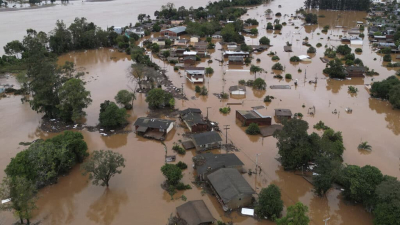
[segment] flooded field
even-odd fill
[[[272,47],[266,52],[253,54],[253,63],[268,71],[257,75],[266,80],[267,85],[287,84],[292,88],[288,90],[277,90],[255,91],[248,89],[246,99],[220,100],[212,94],[227,91],[229,87],[238,83],[242,79],[254,79],[254,75],[249,73],[249,66],[222,66],[214,59],[221,59],[221,45],[217,43],[211,57],[214,63],[208,64],[204,59],[198,66],[212,66],[215,72],[206,78],[205,86],[209,89],[209,96],[196,96],[193,85],[188,81],[171,66],[154,57],[152,58],[167,70],[167,75],[178,88],[184,83],[184,92],[190,100],[176,100],[176,108],[198,107],[205,113],[208,106],[210,120],[216,121],[221,125],[230,125],[227,141],[232,142],[241,150],[236,153],[248,169],[255,169],[255,155],[261,153],[257,160],[263,171],[260,175],[244,176],[257,193],[272,182],[281,188],[283,201],[286,207],[300,201],[308,206],[311,225],[324,225],[323,219],[330,217],[329,225],[349,224],[356,225],[372,225],[372,216],[361,206],[347,204],[340,196],[340,191],[332,189],[323,199],[314,195],[311,185],[299,175],[284,171],[277,160],[276,140],[272,137],[247,136],[235,116],[235,109],[250,109],[254,106],[266,106],[260,113],[273,116],[275,108],[289,108],[294,113],[301,112],[310,126],[309,132],[316,131],[311,127],[320,120],[335,130],[342,131],[346,149],[343,155],[345,163],[363,166],[369,164],[377,167],[385,174],[400,177],[400,152],[398,147],[400,130],[400,111],[393,111],[389,103],[370,98],[364,86],[372,81],[370,77],[341,81],[328,79],[322,72],[325,65],[319,58],[323,57],[324,45],[335,46],[340,44],[339,35],[343,35],[342,29],[334,26],[355,27],[357,21],[365,21],[366,12],[350,12],[318,11],[326,17],[319,19],[319,25],[307,26],[301,29],[294,29],[303,22],[294,19],[295,26],[283,26],[282,34],[267,32],[264,28],[267,22],[263,12],[270,7],[274,13],[291,14],[302,5],[302,1],[276,0],[269,4],[252,8],[242,19],[255,18],[260,22],[258,36],[246,36],[246,43],[257,45],[259,38],[265,35],[270,38]],[[250,217],[244,217],[236,213],[226,215],[214,196],[201,194],[202,190],[192,185],[193,189],[174,194],[174,201],[159,185],[165,180],[159,168],[164,164],[165,151],[160,142],[144,139],[131,132],[134,128],[131,124],[125,128],[128,133],[102,137],[98,132],[81,131],[90,150],[111,149],[122,154],[127,161],[122,173],[111,180],[109,189],[91,185],[76,166],[68,176],[59,178],[59,183],[42,189],[34,221],[40,221],[44,224],[166,224],[168,216],[175,213],[175,208],[185,202],[179,198],[183,193],[189,200],[203,199],[215,218],[224,221],[232,221],[236,224],[275,224],[267,221],[257,221]],[[85,16],[91,21],[102,26],[121,24],[126,25],[135,20],[138,12],[151,13],[167,2],[127,1],[91,3],[75,3],[67,7],[57,6],[53,8],[0,13],[0,18],[6,18],[2,26],[14,18],[35,15],[33,19],[10,28],[1,27],[9,32],[1,36],[0,45],[22,36],[27,27],[47,31],[53,28],[56,19],[64,19],[68,25],[76,16]],[[128,78],[131,61],[128,55],[108,49],[99,49],[90,51],[69,53],[60,57],[58,62],[75,61],[77,70],[87,72],[83,78],[93,100],[87,110],[86,125],[97,125],[100,105],[104,100],[113,100],[118,90],[136,87]],[[24,148],[19,142],[51,137],[57,134],[43,132],[39,129],[42,115],[31,110],[28,104],[21,104],[19,95],[0,99],[0,179],[4,176],[3,170],[13,156]],[[351,46],[353,50],[358,47],[363,48],[363,53],[357,56],[370,68],[380,73],[374,80],[382,80],[395,73],[383,67],[381,57],[372,51],[366,38],[362,46]],[[290,73],[294,79],[298,79],[299,84],[296,88],[293,81],[273,79],[271,67],[275,62],[266,54],[275,50],[286,70],[282,74]],[[305,55],[308,47],[302,45],[302,39],[307,36],[314,47],[317,43],[323,44],[312,57],[312,62],[290,63],[289,58],[295,55]],[[149,112],[144,94],[138,94],[128,121],[133,122],[137,117],[146,116]],[[194,180],[194,170],[190,167],[195,151],[187,151],[186,155],[177,157],[177,161],[183,161],[190,166],[184,172],[183,183],[189,183]],[[167,137],[166,144],[170,153],[173,143],[183,139],[184,128],[177,126]],[[243,102],[242,106],[233,106],[230,114],[224,115],[219,112],[219,108],[225,106],[227,102]],[[11,213],[0,212],[0,224],[9,224],[15,221]],[[362,141],[367,141],[373,147],[371,152],[358,151],[357,146]],[[205,5],[206,2],[176,1],[175,6]],[[293,53],[286,53],[282,49],[287,41],[293,43]],[[347,90],[348,85],[357,87],[359,92],[351,97]],[[269,105],[263,102],[264,95],[271,95],[276,98]],[[0,82],[17,84],[14,78],[0,77]],[[308,107],[316,107],[316,115],[307,115]],[[320,33],[325,24],[332,28],[327,34]],[[289,23],[290,17],[281,16],[280,21]],[[352,115],[345,112],[346,106],[353,109]],[[317,84],[307,83],[317,77]],[[215,150],[214,153],[225,153],[225,150]],[[261,62],[257,64],[255,58],[260,58]],[[44,11],[48,14],[35,16]],[[331,114],[336,109],[339,114]]]

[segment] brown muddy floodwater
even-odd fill
[[[205,84],[209,91],[209,96],[190,98],[195,95],[194,86],[174,71],[171,65],[165,64],[155,57],[153,59],[168,70],[167,74],[176,87],[184,83],[184,91],[191,101],[176,100],[176,108],[198,107],[205,113],[207,107],[212,107],[209,111],[209,118],[221,125],[230,125],[228,137],[240,150],[237,154],[247,168],[255,169],[255,154],[261,153],[258,162],[263,172],[256,176],[243,175],[257,192],[271,183],[277,184],[282,189],[282,197],[286,207],[300,201],[309,206],[310,224],[323,225],[323,219],[330,217],[329,225],[349,224],[356,225],[372,225],[372,216],[360,206],[345,204],[340,195],[340,191],[332,189],[323,199],[313,194],[311,185],[300,176],[284,171],[275,159],[277,155],[276,140],[272,137],[264,138],[245,135],[244,129],[235,119],[235,110],[263,105],[268,107],[260,111],[264,114],[273,116],[275,108],[290,108],[293,113],[301,112],[313,131],[312,126],[321,120],[334,129],[343,133],[345,147],[344,158],[345,163],[363,166],[368,164],[378,167],[384,174],[399,177],[399,157],[400,111],[394,111],[388,103],[370,98],[364,86],[372,81],[370,77],[341,81],[328,79],[321,73],[325,65],[319,58],[323,56],[324,47],[317,48],[317,53],[312,56],[312,62],[291,64],[288,59],[294,55],[306,54],[307,48],[300,41],[307,36],[314,47],[317,43],[330,46],[340,45],[339,36],[343,34],[341,29],[334,28],[326,34],[318,34],[324,25],[354,27],[359,19],[364,22],[365,12],[346,12],[318,11],[326,17],[319,19],[319,25],[296,29],[303,21],[293,20],[295,26],[284,26],[281,35],[264,31],[267,22],[263,12],[270,7],[275,12],[291,15],[304,1],[282,0],[250,9],[243,19],[254,18],[260,20],[259,35],[245,37],[248,44],[257,44],[259,38],[265,35],[269,37],[273,46],[266,52],[253,54],[254,59],[260,58],[261,62],[257,64],[268,72],[257,75],[265,79],[268,85],[289,84],[293,89],[285,90],[248,91],[245,99],[231,99],[221,101],[211,94],[226,90],[241,79],[254,79],[247,66],[220,66],[216,59],[221,59],[221,46],[218,42],[212,55],[213,63],[209,64],[204,60],[197,65],[214,67],[214,74],[206,78]],[[109,189],[92,185],[81,174],[77,165],[69,175],[60,178],[59,183],[40,190],[40,198],[34,220],[47,224],[164,224],[177,206],[184,203],[179,197],[183,194],[190,200],[203,199],[215,218],[240,224],[274,224],[267,221],[257,221],[250,217],[243,217],[236,213],[224,215],[222,208],[212,195],[201,195],[201,189],[195,188],[175,194],[173,199],[159,186],[164,180],[159,168],[164,164],[164,147],[158,142],[137,137],[133,132],[105,137],[96,132],[82,130],[90,151],[101,149],[111,149],[124,155],[127,160],[123,173],[113,178]],[[150,13],[166,2],[133,2],[115,1],[91,4],[75,2],[70,6],[30,11],[6,12],[8,20],[23,18],[27,15],[36,14],[14,28],[4,24],[2,30],[11,31],[0,39],[1,45],[15,38],[20,38],[24,29],[36,20],[36,30],[51,30],[55,19],[65,19],[68,24],[76,16],[84,16],[99,25],[116,24],[125,25],[136,17],[139,12]],[[93,102],[87,110],[86,125],[97,124],[100,102],[113,99],[118,90],[136,86],[127,77],[131,62],[126,54],[107,49],[99,49],[85,52],[73,52],[60,57],[59,62],[74,61],[78,70],[88,72],[83,78],[86,82],[86,88],[91,91]],[[18,142],[54,136],[39,129],[41,115],[32,111],[27,104],[21,104],[19,96],[0,99],[0,171],[4,170],[11,157],[23,149]],[[363,53],[357,56],[369,67],[380,73],[374,80],[381,80],[395,73],[383,67],[381,57],[371,51],[368,41],[364,39]],[[266,54],[275,50],[286,70],[282,74],[291,73],[294,79],[299,79],[299,86],[295,87],[293,81],[274,79],[271,73],[272,59]],[[130,113],[130,122],[149,113],[144,94],[138,94]],[[165,142],[170,152],[173,143],[183,139],[184,128],[177,126]],[[243,106],[232,106],[231,114],[223,115],[217,110],[228,102],[243,102]],[[361,140],[369,142],[374,149],[370,152],[359,152],[357,147]],[[189,183],[194,180],[194,170],[190,167],[184,171],[183,183]],[[185,156],[178,156],[177,161],[183,161],[191,166],[195,151],[188,151]],[[0,212],[0,223],[9,224],[15,221],[10,213]],[[283,47],[287,41],[293,42],[293,53],[283,53]],[[348,85],[356,86],[360,91],[352,97],[347,90]],[[276,97],[270,104],[263,103],[263,97],[268,94]],[[0,83],[16,83],[14,78],[0,77]],[[313,117],[307,114],[307,108],[316,107],[316,113]],[[185,2],[185,6],[207,4],[204,2]],[[350,106],[354,113],[348,114],[343,110]],[[310,85],[307,81],[316,79],[319,83]],[[281,22],[288,21],[290,17],[281,17]],[[225,153],[225,150],[215,150],[214,153]],[[125,130],[132,131],[132,123]],[[331,112],[336,109],[340,112],[336,115]],[[175,3],[178,7],[183,1]],[[300,67],[304,72],[298,73]]]

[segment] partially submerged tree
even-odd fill
[[[256,80],[256,76],[257,72],[261,72],[264,70],[259,67],[260,66],[251,65],[250,70],[251,73],[254,73],[255,77]]]
[[[250,135],[255,135],[260,133],[260,129],[258,125],[258,124],[255,123],[251,123],[248,128],[247,128],[245,132]]]
[[[362,142],[358,145],[358,149],[362,150],[366,150],[370,151],[372,149],[371,145],[368,144],[368,142]]]
[[[160,168],[163,174],[166,178],[169,185],[174,185],[178,184],[180,180],[183,176],[182,174],[182,170],[176,165],[172,164],[166,164]]]
[[[136,98],[134,94],[126,90],[120,90],[115,97],[115,99],[117,103],[122,105],[127,109],[132,109],[133,102]]]
[[[259,39],[260,46],[261,45],[270,45],[270,39],[269,39],[265,36],[263,36],[263,37]]]
[[[99,118],[100,126],[108,128],[114,128],[127,124],[127,117],[129,116],[126,112],[126,108],[120,108],[113,102],[106,100],[105,102],[100,104],[100,113]]]
[[[83,171],[83,175],[89,174],[89,178],[94,185],[98,185],[105,186],[109,187],[109,180],[117,174],[121,174],[122,170],[121,171],[122,167],[125,167],[125,160],[123,156],[119,153],[115,152],[111,150],[102,150],[98,151],[94,151],[92,155],[87,162],[83,163],[81,167]]]
[[[310,220],[308,216],[306,215],[308,211],[308,207],[302,204],[301,202],[297,202],[296,204],[288,207],[287,211],[287,215],[277,220],[277,225],[309,225]]]
[[[280,216],[283,209],[283,202],[281,199],[281,193],[279,187],[273,184],[271,184],[266,188],[262,188],[260,193],[259,196],[258,202],[255,208],[255,212],[259,218],[263,218],[267,217],[269,219],[274,220]]]
[[[265,80],[261,78],[258,78],[254,80],[253,84],[253,88],[259,90],[265,90],[267,85],[266,84]]]
[[[148,103],[150,108],[161,108],[166,106],[170,106],[171,100],[173,98],[172,94],[165,91],[160,88],[150,90],[147,94],[147,96],[145,101]]]
[[[10,202],[5,203],[0,205],[0,210],[10,210],[14,211],[14,215],[20,219],[20,223],[23,224],[25,218],[28,224],[30,224],[30,220],[33,216],[32,210],[36,209],[37,191],[36,187],[33,182],[23,177],[17,176],[15,177],[4,177],[0,187],[0,196],[2,200],[10,199]]]

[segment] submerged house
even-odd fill
[[[362,66],[347,66],[345,69],[345,73],[347,77],[364,77],[364,75],[366,71],[366,67]]]
[[[186,67],[185,70],[187,74],[186,73],[186,78],[192,83],[202,83],[204,82],[205,68],[203,67]]]
[[[236,156],[237,155],[232,153],[226,154],[221,154],[205,153],[203,154],[199,154],[194,157],[193,156],[193,161],[199,163],[195,163],[195,168],[197,172],[198,177],[202,180],[206,179],[206,175],[211,173],[221,168],[234,168],[238,170],[239,172],[243,171],[243,162]]]
[[[256,193],[253,189],[237,170],[238,169],[232,168],[222,168],[218,170],[208,175],[207,175],[210,185],[215,193],[218,200],[221,204],[225,211],[247,206],[252,204],[252,195]]]
[[[197,151],[202,151],[209,150],[213,149],[220,148],[222,143],[222,139],[218,133],[214,131],[208,131],[210,132],[206,132],[192,135],[192,140],[195,147]]]
[[[228,56],[228,64],[231,65],[243,65],[244,63],[244,56]]]
[[[151,138],[159,140],[165,140],[166,135],[173,129],[175,121],[171,120],[160,119],[156,118],[141,117],[136,120],[134,124],[135,128],[137,134],[142,135],[147,138]]]
[[[203,200],[195,200],[193,201],[189,201],[177,207],[176,209],[178,217],[186,221],[187,225],[203,225],[212,224],[215,220]]]
[[[290,109],[275,109],[275,116],[279,118],[280,119],[290,119],[292,117],[292,113]]]
[[[201,114],[197,113],[187,113],[181,117],[182,119],[182,120],[188,128],[190,132],[203,132],[208,131],[208,124],[203,118]]]
[[[229,58],[231,56],[241,56],[245,58],[249,57],[250,53],[249,52],[237,51],[225,51],[223,54],[223,55],[225,58]]]
[[[236,110],[236,118],[240,121],[241,121],[243,126],[247,126],[251,124],[251,123],[255,123],[259,125],[260,126],[271,125],[272,117],[270,116],[264,116],[256,110]]]
[[[246,95],[246,87],[241,85],[237,85],[229,87],[229,91],[231,95],[235,95],[244,96]]]
[[[177,26],[179,27],[175,27],[163,30],[160,31],[160,35],[163,36],[179,36],[186,33],[186,27],[182,26]]]

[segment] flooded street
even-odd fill
[[[241,124],[235,117],[235,110],[246,109],[256,106],[267,106],[259,112],[273,117],[275,108],[288,108],[294,113],[302,113],[310,127],[309,132],[322,133],[312,128],[320,120],[336,131],[342,131],[345,148],[343,156],[344,162],[348,164],[376,166],[385,174],[400,178],[400,153],[399,149],[400,121],[400,111],[393,110],[389,103],[371,98],[363,85],[371,83],[370,77],[342,81],[330,79],[321,72],[326,66],[319,58],[324,56],[325,46],[336,46],[341,44],[339,35],[343,35],[342,29],[334,26],[356,27],[356,21],[365,21],[366,12],[319,11],[319,24],[298,29],[304,21],[293,19],[294,26],[289,25],[289,17],[280,16],[280,22],[288,22],[281,34],[265,31],[266,23],[275,20],[265,20],[264,11],[271,8],[273,13],[292,14],[303,5],[303,1],[277,0],[268,4],[252,8],[241,19],[254,18],[260,22],[258,36],[246,36],[246,43],[257,45],[260,37],[267,36],[271,41],[272,47],[263,53],[253,53],[253,63],[268,71],[256,75],[266,80],[268,87],[266,91],[254,91],[249,88],[245,99],[219,100],[213,93],[227,92],[230,86],[237,84],[239,80],[255,79],[249,71],[250,66],[221,66],[217,59],[222,59],[221,45],[216,43],[216,50],[212,52],[210,65],[205,59],[196,66],[213,67],[214,74],[207,76],[204,84],[209,92],[209,96],[197,96],[194,90],[195,86],[183,77],[184,70],[174,71],[172,66],[161,61],[154,55],[153,60],[167,70],[167,75],[176,87],[184,86],[184,91],[189,100],[176,100],[176,108],[183,109],[190,107],[200,108],[205,116],[208,106],[210,120],[218,122],[220,126],[229,124],[228,141],[233,142],[240,151],[235,153],[244,163],[246,169],[255,169],[256,154],[262,153],[257,159],[263,173],[256,175],[242,175],[257,192],[272,183],[280,186],[285,207],[300,201],[309,207],[310,225],[324,225],[323,219],[330,218],[328,225],[372,225],[372,215],[361,206],[348,204],[341,197],[339,190],[331,189],[324,198],[317,197],[312,191],[312,185],[300,176],[291,172],[285,172],[276,159],[279,154],[274,137],[248,136]],[[177,161],[184,161],[189,167],[184,172],[183,183],[192,185],[192,189],[175,193],[173,201],[160,185],[165,180],[159,168],[164,164],[165,147],[159,142],[141,138],[134,133],[132,123],[139,117],[146,116],[149,112],[144,94],[137,94],[129,118],[130,124],[125,129],[126,133],[103,137],[97,132],[81,131],[90,150],[111,149],[122,154],[127,160],[121,174],[111,179],[109,189],[92,185],[76,166],[67,176],[60,178],[57,184],[41,189],[34,220],[48,224],[166,224],[169,216],[176,213],[174,208],[184,203],[179,197],[183,194],[190,200],[204,199],[214,218],[236,224],[275,224],[267,220],[259,221],[233,213],[226,216],[214,195],[201,195],[202,190],[190,183],[194,180],[194,170],[191,166],[195,150],[187,151],[184,156],[177,155]],[[76,17],[84,17],[102,27],[113,25],[126,25],[135,21],[138,13],[152,14],[168,1],[158,2],[118,0],[110,2],[85,2],[73,1],[67,6],[58,5],[50,8],[0,13],[2,34],[0,40],[1,46],[14,39],[20,39],[28,28],[46,31],[53,29],[56,19],[63,19],[67,25]],[[73,60],[77,70],[87,73],[81,78],[86,82],[86,89],[90,91],[93,102],[86,110],[86,125],[95,126],[98,122],[100,104],[106,100],[113,100],[118,91],[136,87],[127,76],[132,62],[127,54],[104,48],[82,52],[72,52],[59,57],[59,64]],[[13,156],[25,148],[18,143],[41,138],[45,139],[57,134],[43,132],[39,129],[42,115],[31,110],[28,104],[21,104],[20,95],[0,99],[0,179],[5,175],[3,171]],[[356,54],[368,67],[380,73],[374,80],[381,81],[396,72],[382,66],[382,57],[373,52],[366,37],[363,46],[350,46],[353,50],[358,47],[364,50],[360,55]],[[275,62],[266,54],[275,50],[286,70],[281,74],[292,73],[293,81],[273,78],[271,67]],[[302,45],[302,39],[309,37],[309,43],[314,46],[318,43],[323,44],[312,57],[312,62],[289,63],[290,57],[306,54],[308,47]],[[170,154],[173,143],[183,139],[184,127],[176,126],[165,141]],[[183,5],[187,7],[205,5],[207,1],[180,1],[174,2],[176,7]],[[0,212],[0,224],[10,224],[15,221],[11,213]],[[358,151],[357,146],[362,141],[367,141],[373,147],[371,152]],[[231,106],[232,110],[227,116],[218,111],[228,103],[244,103]],[[292,86],[290,90],[270,89],[269,85],[286,84]],[[293,52],[289,53],[282,51],[287,41],[293,44]],[[1,76],[0,83],[17,83],[13,77],[8,78]],[[350,84],[360,91],[351,97],[347,88]],[[276,98],[269,104],[263,103],[264,95],[271,95]],[[307,112],[313,105],[317,111],[312,117]],[[332,28],[325,34],[321,32],[326,24]],[[354,109],[352,114],[345,113],[346,106]],[[30,18],[23,22],[12,22],[22,18]],[[213,153],[225,153],[225,150],[214,150]],[[294,79],[299,80],[299,86],[294,86]],[[307,83],[317,78],[317,84]],[[225,143],[225,130],[221,135]],[[336,109],[339,114],[331,114]],[[258,57],[262,62],[256,63]]]

